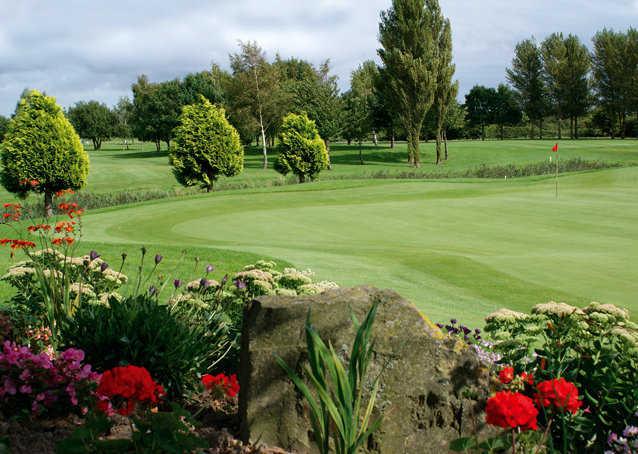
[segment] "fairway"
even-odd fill
[[[85,234],[88,241],[117,244],[148,243],[179,247],[216,248],[284,259],[298,267],[314,269],[319,279],[333,280],[345,286],[365,283],[396,289],[436,321],[454,317],[477,325],[488,312],[504,306],[521,310],[552,299],[582,305],[594,300],[629,307],[637,316],[638,274],[638,229],[638,167],[567,175],[560,178],[560,199],[555,199],[553,178],[539,177],[516,180],[441,180],[437,181],[379,180],[330,181],[260,190],[231,191],[176,200],[167,200],[89,213],[85,219]]]

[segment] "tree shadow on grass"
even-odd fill
[[[161,152],[153,151],[126,152],[113,153],[108,155],[109,156],[120,159],[138,159],[153,158],[164,157],[168,158],[169,153],[165,150],[159,151]]]

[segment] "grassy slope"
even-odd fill
[[[147,242],[164,245],[210,247],[285,258],[298,266],[315,270],[320,278],[336,280],[344,285],[366,283],[393,288],[412,300],[435,320],[453,315],[476,324],[487,312],[502,306],[525,310],[536,303],[554,299],[583,304],[593,300],[617,303],[638,311],[634,295],[638,294],[638,265],[629,259],[638,255],[637,221],[638,167],[578,174],[562,177],[560,199],[555,201],[552,178],[532,178],[515,181],[335,181],[257,191],[237,191],[107,210],[86,216],[86,230],[89,240],[112,243]]]
[[[456,314],[476,323],[487,312],[503,305],[522,309],[551,298],[583,303],[591,299],[620,303],[638,311],[632,298],[637,292],[638,271],[629,258],[636,256],[636,169],[622,169],[561,177],[562,198],[557,202],[553,199],[553,181],[544,177],[510,181],[326,181],[309,185],[222,193],[107,210],[87,216],[88,243],[82,249],[98,248],[115,265],[123,248],[133,255],[137,246],[122,243],[148,244],[152,254],[158,251],[167,257],[166,272],[186,279],[196,274],[191,258],[196,255],[221,267],[217,276],[264,256],[284,258],[300,267],[311,267],[321,277],[349,285],[365,282],[397,289],[438,320]],[[175,188],[165,153],[157,154],[150,145],[124,152],[111,142],[100,152],[91,152],[92,170],[87,190],[94,192]],[[526,163],[547,159],[551,141],[452,142],[450,161],[439,168],[456,170],[492,164]],[[379,170],[406,171],[404,144],[394,150],[365,146],[365,166],[359,165],[357,146],[335,145],[332,156],[334,168],[326,177],[363,177]],[[561,144],[561,157],[638,163],[638,141],[580,141]],[[272,181],[279,177],[271,170],[262,171],[257,151],[248,154],[246,171],[234,181]],[[424,170],[431,171],[432,144],[424,144]],[[188,246],[190,259],[176,263],[182,249]]]

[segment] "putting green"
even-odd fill
[[[318,278],[334,280],[343,285],[369,284],[396,289],[436,321],[454,317],[477,325],[488,312],[504,306],[524,311],[537,303],[554,299],[581,305],[593,300],[618,304],[638,312],[638,206],[638,168],[623,168],[560,177],[560,199],[555,199],[553,178],[536,178],[502,181],[443,181],[373,180],[331,181],[255,191],[234,191],[175,200],[167,200],[94,212],[85,217],[86,240],[107,243],[148,243],[182,247],[217,248],[280,258],[316,272]]]

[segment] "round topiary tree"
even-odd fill
[[[53,213],[53,195],[58,191],[66,189],[81,189],[85,184],[88,176],[89,158],[82,145],[79,137],[54,98],[33,90],[26,94],[19,103],[16,114],[9,123],[6,135],[0,149],[2,165],[0,177],[2,184],[8,191],[25,198],[31,191],[44,194],[44,215],[50,217]]]
[[[230,177],[239,174],[243,169],[244,153],[239,134],[226,118],[224,109],[213,105],[204,97],[200,95],[196,103],[184,107],[179,120],[179,125],[175,130],[175,145],[170,152],[170,162],[173,167],[173,172],[179,183],[185,186],[194,186],[198,184],[208,191],[212,190],[214,183],[220,175]]]
[[[275,170],[284,175],[292,173],[298,177],[300,183],[310,180],[314,180],[320,172],[328,167],[329,161],[327,150],[324,142],[320,136],[314,121],[310,120],[305,113],[300,115],[291,113],[284,117],[279,136],[280,143],[279,148],[279,155],[274,165]]]

